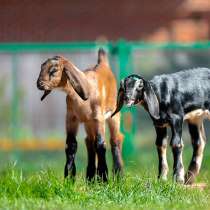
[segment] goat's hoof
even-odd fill
[[[102,166],[100,166],[102,165],[98,166],[97,171],[98,181],[107,182],[108,182],[108,169],[106,165]]]
[[[76,180],[76,177],[71,175],[67,175],[69,176],[64,176],[64,178],[65,182],[74,184]]]
[[[104,183],[108,182],[108,173],[106,172],[98,172],[97,175],[97,180],[100,182],[104,182]]]
[[[118,173],[114,172],[113,175],[113,181],[118,182],[122,181],[123,179],[123,172],[122,171],[120,172],[116,172]]]
[[[174,181],[179,184],[184,184],[184,177],[179,175],[174,175]]]
[[[95,180],[95,176],[96,170],[95,166],[90,165],[87,167],[86,176],[86,180],[89,182],[93,182]]]
[[[101,174],[99,175],[98,173],[97,180],[98,182],[102,182],[107,183],[108,181],[107,174]]]
[[[75,179],[76,173],[76,168],[75,163],[72,164],[66,163],[64,170],[64,177],[67,178],[68,177],[72,179]]]
[[[158,176],[158,179],[161,181],[165,181],[163,182],[167,181],[167,175],[162,175]]]
[[[122,177],[123,175],[123,171],[122,167],[115,167],[117,168],[113,168],[112,173],[113,171],[113,176],[116,177]]]
[[[86,182],[87,184],[91,184],[95,183],[95,177],[86,177]]]
[[[192,185],[194,183],[195,179],[195,174],[193,172],[189,171],[188,171],[185,176],[185,185]]]

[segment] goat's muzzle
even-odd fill
[[[44,86],[44,83],[38,79],[37,82],[37,88],[40,90],[44,90],[44,93],[42,97],[41,96],[41,101],[44,100],[45,97],[49,94],[50,94],[51,90],[46,90]]]
[[[37,88],[40,90],[45,90],[44,85],[42,82],[43,81],[37,80]]]

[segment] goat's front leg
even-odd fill
[[[108,170],[106,160],[106,151],[105,134],[105,121],[101,122],[97,120],[96,123],[96,127],[95,144],[96,152],[98,157],[98,161],[97,172],[98,175],[102,181],[107,182],[108,176]]]
[[[66,155],[66,162],[64,170],[64,175],[66,178],[69,174],[71,178],[74,178],[76,174],[75,157],[77,149],[77,143],[76,136],[79,122],[78,124],[78,122],[76,118],[71,116],[68,114],[67,113],[66,122],[66,128],[67,134],[65,151]]]
[[[183,118],[178,115],[173,114],[171,117],[171,125],[172,135],[171,144],[173,155],[174,160],[173,171],[173,176],[175,181],[180,183],[184,183],[184,168],[182,158],[183,145],[182,138],[182,130]]]
[[[168,140],[167,132],[167,128],[165,127],[155,127],[157,136],[156,139],[156,144],[159,160],[159,169],[158,178],[161,178],[163,180],[167,180],[168,169],[167,156],[166,152],[167,148],[167,138]]]
[[[86,175],[86,179],[89,181],[92,181],[95,175],[96,171],[95,161],[96,159],[96,155],[94,143],[93,137],[92,139],[89,135],[85,140],[86,140],[86,144],[88,156],[88,163]]]

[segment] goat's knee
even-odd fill
[[[173,139],[170,144],[170,145],[173,151],[174,150],[181,151],[183,149],[184,145],[182,141],[182,140],[177,139]]]

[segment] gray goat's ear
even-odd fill
[[[123,89],[124,85],[124,80],[121,80],[120,85],[120,87],[118,91],[117,101],[116,108],[112,115],[110,116],[112,117],[116,114],[122,109],[124,102],[124,87]]]
[[[152,87],[149,83],[150,82],[145,82],[144,87],[144,101],[146,102],[148,109],[148,110],[150,114],[153,118],[158,119],[160,118],[159,111],[159,102],[155,93]]]

